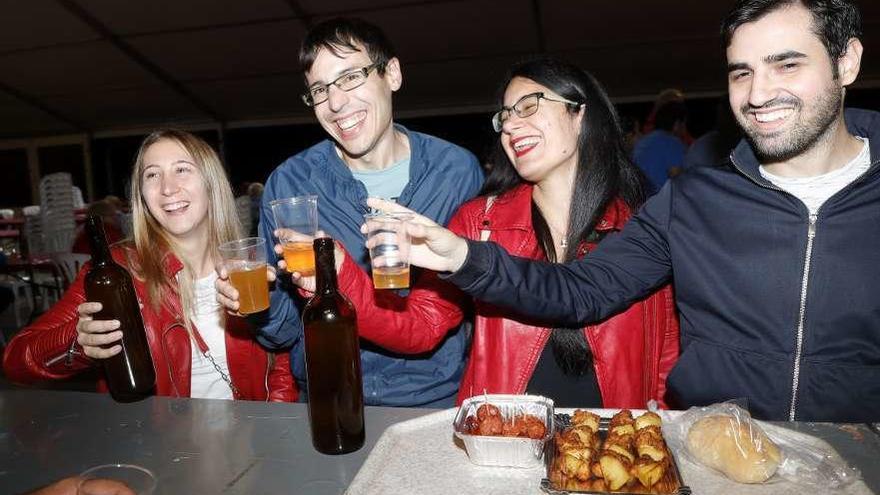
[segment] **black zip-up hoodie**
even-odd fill
[[[757,418],[777,420],[845,421],[880,421],[880,154],[880,112],[847,109],[845,119],[850,133],[870,139],[871,164],[867,172],[826,201],[813,218],[800,200],[772,185],[760,175],[756,156],[743,140],[726,163],[713,168],[696,168],[668,182],[616,236],[610,236],[586,259],[560,266],[508,257],[502,249],[489,243],[469,242],[469,257],[461,269],[447,277],[474,297],[537,317],[559,320],[560,325],[573,326],[607,318],[672,278],[681,321],[681,356],[668,379],[668,400],[679,407],[702,405],[737,398],[747,398],[750,410]]]

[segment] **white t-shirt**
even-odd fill
[[[207,345],[210,352],[215,361],[228,377],[229,373],[225,343],[225,330],[223,326],[223,315],[220,305],[216,299],[216,291],[214,283],[217,277],[215,273],[197,280],[195,286],[195,312],[193,323]],[[192,342],[191,398],[233,399],[232,391],[230,387],[208,358],[202,354],[195,342]]]
[[[781,177],[770,173],[761,165],[760,172],[762,176],[778,187],[800,199],[808,208],[811,215],[816,213],[825,201],[838,192],[867,171],[871,163],[870,150],[868,138],[856,137],[865,143],[859,154],[843,167],[822,175],[811,177]]]

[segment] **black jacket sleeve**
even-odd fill
[[[500,306],[509,308],[523,315],[556,321],[567,326],[581,326],[604,319],[626,308],[633,302],[644,297],[671,278],[672,268],[669,240],[673,181],[667,181],[665,187],[645,204],[642,210],[629,221],[621,232],[607,236],[599,246],[584,259],[564,264],[541,262],[510,256],[502,247],[490,242],[468,241],[468,256],[463,266],[457,271],[444,277],[475,298]]]

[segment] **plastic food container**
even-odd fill
[[[552,400],[543,396],[488,394],[473,397],[465,400],[459,409],[453,424],[455,436],[462,440],[470,460],[475,464],[485,466],[498,466],[524,468],[535,468],[543,466],[542,458],[545,444],[554,435],[554,405]],[[498,407],[504,420],[520,414],[530,414],[542,420],[546,428],[545,435],[540,439],[534,439],[519,437],[490,436],[469,434],[465,422],[469,416],[476,416],[478,408],[487,403]]]

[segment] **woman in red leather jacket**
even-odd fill
[[[133,212],[133,239],[112,247],[114,260],[132,272],[156,373],[155,394],[164,396],[281,401],[295,401],[298,395],[289,370],[288,352],[268,353],[255,342],[244,319],[226,314],[216,301],[214,266],[220,261],[217,247],[223,242],[241,237],[230,186],[219,158],[209,145],[194,135],[182,131],[162,130],[149,135],[140,147],[131,177]],[[121,351],[118,320],[94,320],[91,316],[100,309],[100,303],[85,301],[83,283],[87,264],[59,302],[11,340],[3,356],[4,372],[10,380],[22,383],[68,378]],[[102,378],[99,389],[107,390]]]
[[[505,83],[501,110],[493,116],[493,125],[501,137],[481,196],[463,205],[449,223],[449,229],[466,238],[492,240],[518,256],[562,262],[585,256],[607,235],[615,235],[644,199],[641,174],[626,155],[614,108],[603,90],[591,75],[569,64],[547,59],[515,65]],[[459,400],[484,393],[534,393],[552,397],[559,406],[643,408],[652,398],[664,406],[665,378],[678,356],[678,326],[671,291],[667,286],[605,321],[583,328],[558,328],[550,321],[535,321],[478,301],[474,302],[475,319],[470,354],[460,388]],[[461,302],[465,296],[427,271],[404,299],[389,291],[368,290],[369,277],[347,266],[352,260],[344,259],[340,272],[340,286],[357,305],[360,335],[384,347],[403,353],[423,352],[435,346],[462,316]],[[389,210],[405,209],[384,203]]]

